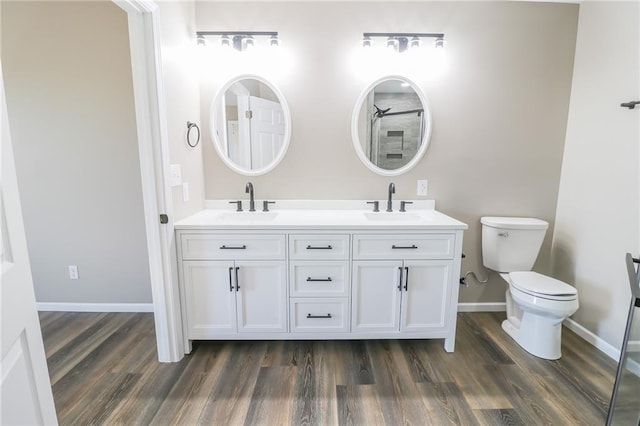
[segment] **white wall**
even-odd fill
[[[177,221],[202,209],[204,205],[204,176],[202,150],[203,145],[202,140],[194,149],[186,143],[187,122],[195,122],[203,132],[200,114],[200,97],[197,64],[194,53],[196,47],[194,43],[195,31],[195,5],[193,1],[183,1],[179,2],[159,2],[163,71],[167,113],[167,126],[170,150],[169,154],[171,163],[181,165],[182,181],[188,184],[189,200],[184,202],[182,186],[174,187],[172,191],[174,220]],[[192,138],[197,134],[192,130]]]
[[[640,109],[631,110],[620,108],[619,103],[640,99],[640,4],[636,2],[607,2],[585,1],[580,6],[578,33],[567,133],[563,160],[552,254],[554,276],[577,286],[581,307],[572,319],[610,344],[620,348],[630,299],[630,293],[624,258],[626,251],[637,257],[640,251],[640,148]]]
[[[214,95],[232,73],[260,73],[271,79],[282,91],[292,111],[292,141],[284,160],[270,174],[248,179],[229,170],[218,157],[205,130],[204,147],[206,197],[212,199],[245,199],[245,182],[253,181],[257,199],[384,199],[389,181],[396,183],[396,199],[416,199],[416,179],[429,179],[429,198],[434,198],[438,209],[470,224],[465,236],[463,269],[481,270],[480,217],[484,215],[535,216],[552,223],[535,270],[548,273],[550,248],[568,111],[579,5],[536,2],[478,2],[197,2],[197,30],[230,30],[279,31],[284,58],[273,56],[254,64],[211,57],[200,69],[203,129],[207,129],[209,109]],[[416,168],[401,177],[383,178],[369,171],[359,160],[351,144],[350,121],[356,98],[376,77],[391,73],[405,74],[423,88],[433,108],[433,135],[426,155]],[[362,32],[442,32],[446,33],[448,69],[436,79],[429,64],[421,66],[383,58],[368,64],[360,57]],[[461,289],[460,302],[504,302],[505,283],[496,274],[486,286],[471,285]]]
[[[14,2],[2,1],[2,62],[19,186],[37,301],[68,303],[151,303],[151,292],[145,233],[129,48],[127,15],[112,2]],[[69,280],[67,266],[71,264],[78,265],[80,280]]]

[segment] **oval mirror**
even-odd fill
[[[275,86],[263,78],[255,75],[245,75],[233,79],[223,86],[213,100],[210,112],[210,131],[213,144],[217,152],[226,165],[240,174],[251,176],[262,175],[272,170],[283,158],[289,145],[291,132],[291,119],[289,109],[284,97]]]
[[[426,152],[431,134],[431,113],[426,97],[414,83],[404,77],[392,76],[379,79],[365,89],[356,102],[352,118],[352,138],[355,149],[359,157],[368,168],[376,173],[386,176],[397,176],[413,168]]]

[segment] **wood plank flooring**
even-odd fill
[[[40,317],[58,417],[60,425],[93,424],[124,425],[170,424],[183,425],[383,425],[477,425],[603,425],[615,375],[616,363],[568,330],[563,330],[563,358],[557,361],[541,360],[526,353],[501,330],[502,313],[459,313],[455,353],[444,353],[443,340],[296,341],[196,342],[192,353],[178,363],[164,364],[157,362],[152,314],[41,312]]]

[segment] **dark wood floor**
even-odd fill
[[[557,361],[541,360],[526,353],[500,329],[503,313],[460,313],[455,354],[445,353],[442,340],[303,341],[203,342],[195,344],[193,353],[178,363],[164,364],[157,362],[152,314],[102,313],[58,313],[42,312],[40,316],[55,401],[60,424],[137,424],[278,425],[389,424],[438,425],[449,424],[472,425],[603,425],[615,374],[615,363],[569,330],[563,330],[563,358]]]

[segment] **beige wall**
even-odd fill
[[[571,4],[515,2],[283,2],[234,3],[198,2],[196,8],[197,30],[228,30],[279,31],[291,63],[278,69],[269,61],[239,68],[233,62],[217,63],[201,70],[201,94],[203,129],[208,130],[209,106],[216,92],[225,82],[220,69],[263,74],[280,87],[292,110],[292,140],[288,153],[280,165],[268,175],[250,178],[233,173],[220,161],[213,148],[207,131],[203,131],[206,199],[245,198],[244,183],[253,181],[258,199],[385,199],[388,182],[395,182],[397,199],[415,199],[416,179],[429,179],[429,198],[436,199],[436,208],[469,224],[465,237],[463,270],[481,270],[479,218],[484,215],[534,216],[549,221],[552,225],[535,270],[547,273],[567,118],[579,5]],[[409,174],[388,179],[371,173],[357,158],[350,139],[351,113],[359,93],[384,71],[408,75],[424,89],[433,109],[433,134],[427,155]],[[431,78],[429,69],[413,69],[392,63],[366,67],[355,61],[363,32],[440,32],[446,32],[449,69],[438,78]],[[505,283],[494,276],[488,285],[462,288],[460,302],[504,302]]]
[[[640,4],[636,2],[587,2],[581,3],[572,92],[553,243],[554,275],[576,286],[579,292],[580,308],[573,319],[608,343],[619,348],[624,331],[630,300],[630,293],[624,258],[626,251],[637,257],[640,251],[640,111],[620,108],[619,103],[638,99],[640,92]]]
[[[12,2],[2,1],[2,62],[18,179],[37,302],[90,303],[151,303],[151,293],[145,233],[126,13],[112,2]],[[78,265],[80,280],[69,280],[67,266],[71,264]]]

